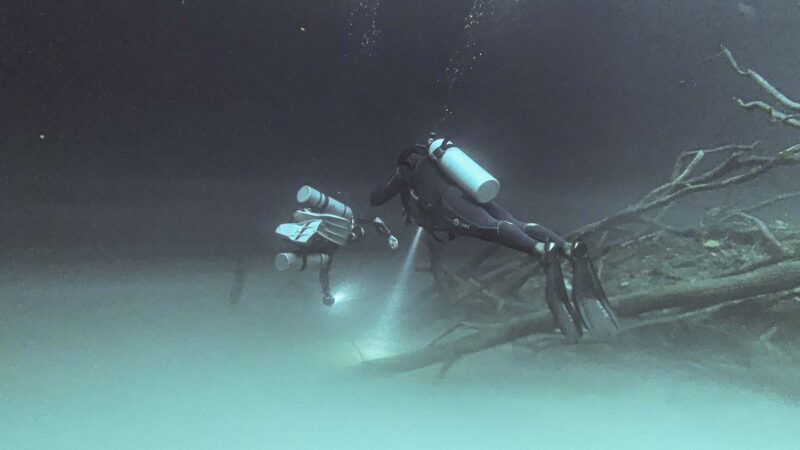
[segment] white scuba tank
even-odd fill
[[[459,148],[454,146],[452,142],[448,140],[446,145],[443,139],[436,139],[428,146],[428,152],[450,178],[473,198],[480,203],[486,203],[491,201],[499,194],[500,182]]]
[[[275,260],[275,266],[278,271],[281,272],[288,270],[297,271],[302,271],[308,269],[317,269],[330,261],[330,255],[322,253],[313,253],[304,255],[296,252],[284,252],[276,255]]]
[[[296,196],[297,202],[310,208],[315,211],[325,214],[335,215],[347,219],[352,219],[353,213],[350,207],[331,197],[307,185],[299,189]]]

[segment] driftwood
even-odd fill
[[[662,287],[645,292],[631,293],[609,299],[622,317],[630,317],[649,312],[672,308],[680,308],[684,310],[694,310],[762,295],[794,289],[800,284],[800,262],[787,262],[744,275]],[[462,356],[514,341],[533,334],[553,332],[555,325],[549,311],[542,311],[515,318],[509,321],[445,343],[439,342],[419,350],[364,362],[367,368],[391,373],[410,371],[441,363],[448,367]]]

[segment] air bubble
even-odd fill
[[[377,25],[377,14],[382,0],[362,0],[360,1],[353,1],[348,14],[348,35],[351,40],[358,39],[358,44],[362,55],[373,56],[377,42],[381,32]]]

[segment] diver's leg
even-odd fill
[[[323,296],[323,302],[326,306],[330,306],[335,303],[335,299],[331,293],[330,284],[330,272],[332,265],[333,258],[333,254],[330,254],[327,262],[323,264],[320,268],[319,275],[319,279]]]
[[[524,225],[524,232],[528,235],[539,241],[545,242],[548,241],[552,242],[563,252],[568,252],[569,245],[566,240],[556,233],[548,228],[536,223],[528,223]]]
[[[477,237],[484,240],[496,242],[507,247],[525,252],[531,255],[538,254],[545,254],[546,290],[546,298],[548,306],[558,326],[569,342],[575,343],[581,335],[581,322],[571,303],[564,284],[559,255],[563,253],[553,241],[540,242],[528,235],[520,225],[508,220],[501,220],[479,204],[457,195],[448,195],[443,198],[445,219],[457,234]]]
[[[541,242],[546,242],[549,240],[557,245],[564,252],[567,248],[568,242],[556,233],[544,226],[534,223],[524,223],[513,216],[508,210],[497,203],[493,201],[480,206],[492,216],[500,220],[507,221],[522,229],[526,234]]]
[[[571,244],[548,228],[537,224],[522,224],[503,208],[493,202],[481,205],[473,201],[456,196],[447,196],[446,204],[457,213],[482,225],[472,232],[476,237],[495,242],[531,254],[544,253],[547,285],[546,294],[548,305],[562,331],[570,342],[574,342],[581,334],[581,324],[594,335],[598,337],[610,337],[619,331],[619,320],[608,301],[588,255],[586,244],[579,240]],[[567,296],[562,273],[560,259],[562,255],[567,256],[573,265],[572,304]]]
[[[496,202],[494,201],[484,203],[479,205],[493,217],[499,220],[502,220],[510,222],[519,227],[524,227],[525,223],[524,223],[516,218],[505,208]]]
[[[451,189],[443,196],[442,201],[444,220],[449,230],[458,235],[474,237],[484,240],[498,243],[504,246],[533,255],[540,253],[543,247],[537,248],[538,242],[526,234],[520,227],[509,221],[499,219],[493,216],[479,204],[467,198],[463,193],[456,189]]]

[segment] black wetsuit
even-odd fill
[[[551,230],[538,224],[524,223],[515,218],[504,208],[494,202],[478,203],[448,178],[428,154],[423,146],[415,146],[403,150],[398,159],[396,172],[386,184],[372,192],[370,196],[370,205],[374,207],[382,205],[397,195],[401,195],[407,214],[414,222],[435,236],[439,233],[446,233],[451,239],[458,235],[474,237],[496,243],[531,254],[536,254],[535,245],[539,242],[551,241],[561,248],[566,247],[566,241]]]

